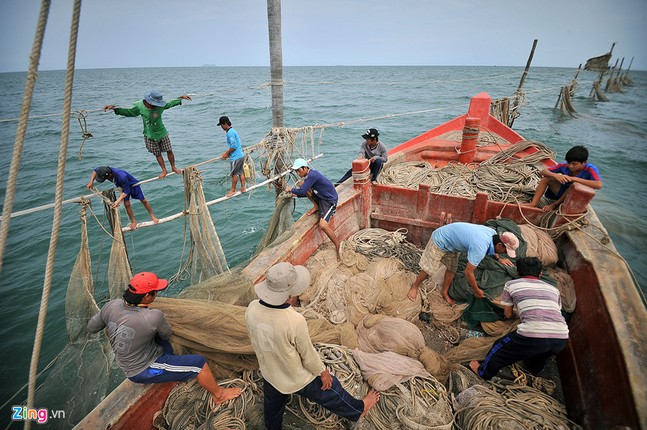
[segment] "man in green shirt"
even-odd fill
[[[162,113],[167,109],[182,104],[182,100],[192,100],[188,95],[183,95],[168,102],[164,101],[163,96],[159,91],[152,90],[144,99],[133,104],[132,108],[121,108],[114,105],[106,105],[103,111],[113,110],[116,115],[131,117],[141,116],[143,121],[143,131],[146,148],[155,156],[162,170],[159,179],[164,178],[168,173],[163,159],[161,153],[166,152],[172,171],[178,175],[183,172],[175,166],[175,159],[170,140],[169,134],[162,121]]]

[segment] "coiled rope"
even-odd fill
[[[521,201],[528,202],[533,194],[539,181],[539,170],[536,165],[541,160],[554,157],[555,153],[542,143],[531,141],[522,141],[504,150],[473,168],[462,164],[451,163],[439,169],[435,169],[430,163],[417,161],[396,163],[387,166],[378,179],[378,183],[405,187],[415,189],[422,183],[429,185],[431,192],[435,193],[461,196],[474,199],[478,191],[488,192],[491,200],[496,201],[510,202]],[[526,156],[520,160],[512,156],[531,147],[537,148],[538,152]]]
[[[417,247],[406,240],[407,229],[399,229],[392,232],[377,228],[372,228],[359,231],[344,241],[344,246],[354,250],[368,257],[397,258],[402,264],[406,270],[416,273],[419,273],[419,262],[422,250]]]

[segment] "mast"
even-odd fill
[[[283,77],[281,27],[281,4],[280,0],[267,0],[269,40],[270,56],[271,78],[272,116],[272,120],[273,128],[280,128],[284,127],[283,114]]]
[[[512,114],[509,121],[508,127],[512,127],[515,118],[519,116],[518,109],[522,92],[522,88],[527,76],[529,72],[530,67],[534,54],[538,41],[538,39],[534,39],[532,47],[523,73],[518,87],[515,93]]]

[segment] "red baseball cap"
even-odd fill
[[[154,291],[159,291],[165,289],[168,285],[168,281],[165,279],[159,279],[157,275],[151,272],[141,272],[133,276],[129,284],[129,290],[136,294],[145,294]]]

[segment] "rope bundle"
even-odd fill
[[[451,163],[439,169],[435,169],[430,163],[417,161],[396,163],[387,166],[378,179],[378,183],[416,189],[421,184],[426,184],[430,186],[430,191],[434,193],[462,196],[468,198],[475,198],[477,192],[482,191],[488,192],[490,200],[509,202],[529,202],[539,181],[539,170],[536,165],[541,160],[554,157],[555,153],[547,147],[539,142],[521,141],[480,164],[475,167],[466,165]],[[514,157],[515,153],[534,147],[539,150],[535,153],[525,156],[520,160]]]

